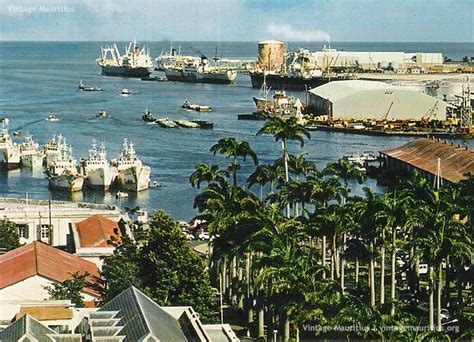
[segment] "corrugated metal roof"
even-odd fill
[[[100,276],[96,264],[43,243],[36,241],[29,244],[22,246],[3,255],[0,255],[0,268],[1,272],[0,283],[0,289],[10,286],[16,283],[36,275],[40,275],[53,281],[62,282],[67,279],[71,278],[71,274],[75,272],[82,274],[87,272],[91,275],[86,279],[88,286],[84,287],[83,291],[96,297],[101,296],[96,290],[88,285],[100,286],[99,280]]]
[[[71,308],[62,306],[30,306],[26,307],[21,307],[20,312],[16,314],[16,321],[22,317],[27,314],[33,317],[38,320],[61,320],[72,319],[73,315],[73,312]]]
[[[421,170],[425,171],[434,175],[436,174],[437,164],[438,158],[440,158],[441,174],[442,178],[454,183],[458,182],[464,178],[464,174],[469,173],[474,174],[474,151],[472,151],[434,140],[428,139],[417,139],[402,146],[382,151],[379,153],[401,161]]]
[[[78,233],[79,239],[80,247],[112,247],[106,242],[113,236],[121,237],[121,233],[119,228],[118,223],[99,215],[94,215],[80,222],[76,223],[76,228]]]

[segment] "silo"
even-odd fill
[[[285,50],[284,45],[282,42],[271,40],[267,41],[263,41],[258,43],[258,62],[261,68],[268,70],[276,70],[281,69],[284,64],[285,60]]]

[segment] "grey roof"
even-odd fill
[[[210,337],[211,341],[216,342],[224,342],[239,341],[238,337],[237,337],[229,324],[209,324],[207,325],[203,325],[204,328],[209,337]]]
[[[60,334],[44,325],[28,314],[23,316],[19,319],[0,332],[0,341],[10,342],[8,341],[17,341],[22,338],[26,341],[39,341],[43,342],[52,341],[60,341],[65,339],[72,342],[76,341],[79,342],[81,341],[80,335]]]
[[[116,318],[122,318],[120,325],[124,325],[120,333],[122,335],[126,335],[125,341],[138,341],[143,339],[148,336],[147,341],[186,341],[188,340],[182,329],[178,320],[164,310],[147,296],[134,287],[130,287],[99,309],[99,312],[104,311],[118,311]]]

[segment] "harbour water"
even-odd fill
[[[63,134],[71,145],[76,158],[85,157],[92,140],[105,141],[109,158],[117,158],[124,137],[134,142],[139,158],[152,168],[151,178],[163,184],[161,188],[152,188],[122,200],[121,207],[145,207],[149,209],[164,209],[178,219],[188,220],[194,216],[193,201],[197,191],[189,185],[188,178],[197,162],[227,165],[223,156],[212,156],[208,149],[220,138],[230,136],[249,141],[263,163],[271,161],[280,156],[280,148],[271,137],[256,137],[255,134],[262,125],[262,121],[237,121],[237,114],[253,112],[254,108],[252,97],[258,94],[258,90],[252,89],[248,75],[239,74],[234,85],[195,84],[168,82],[151,82],[125,78],[101,76],[100,69],[95,62],[105,42],[0,42],[0,117],[10,118],[10,130],[33,134],[35,140],[43,144],[55,134]],[[376,151],[400,145],[413,139],[406,137],[377,137],[325,132],[312,132],[312,138],[303,149],[320,167],[347,154],[369,150]],[[66,200],[110,203],[119,204],[112,193],[93,192],[88,190],[74,194],[49,191],[47,179],[42,172],[36,173],[24,170],[0,171],[0,196],[23,196],[27,193],[30,198],[48,198]],[[442,52],[444,56],[455,60],[474,55],[474,43],[333,43],[332,48],[363,51]],[[213,58],[217,45],[219,57],[253,59],[257,52],[257,44],[253,42],[181,42],[182,53],[201,53]],[[188,129],[167,129],[154,125],[147,125],[140,119],[146,107],[157,117],[210,120],[214,122],[214,130]],[[214,108],[210,113],[189,112],[180,108],[185,99]],[[154,58],[170,46],[168,42],[146,42]],[[288,50],[304,47],[314,51],[322,48],[323,43],[290,43]],[[80,79],[85,85],[103,87],[103,92],[83,92],[77,89]],[[244,182],[245,177],[254,167],[247,161],[241,169],[239,182]],[[112,117],[102,119],[94,117],[99,110],[106,110]],[[49,123],[44,119],[53,112],[61,121]],[[120,91],[126,87],[132,95],[121,98]],[[296,144],[290,144],[292,153],[301,152]],[[354,192],[362,192],[362,187],[354,184]],[[23,137],[13,137],[16,142],[22,141]],[[473,142],[468,140],[468,145],[473,149]],[[126,43],[117,43],[121,49]],[[369,185],[375,186],[374,181],[369,181]],[[302,93],[294,93],[303,98]]]

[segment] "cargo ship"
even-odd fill
[[[129,44],[124,55],[121,55],[115,43],[111,46],[101,47],[101,57],[96,60],[102,71],[102,75],[109,76],[134,77],[139,78],[148,77],[154,70],[152,59],[150,56],[150,52],[145,47],[141,48],[137,45],[136,41],[134,41],[129,43]]]
[[[210,65],[207,58],[203,56],[199,61],[200,62],[184,64],[175,64],[164,67],[166,78],[171,81],[199,83],[233,84],[237,75],[237,71]]]

